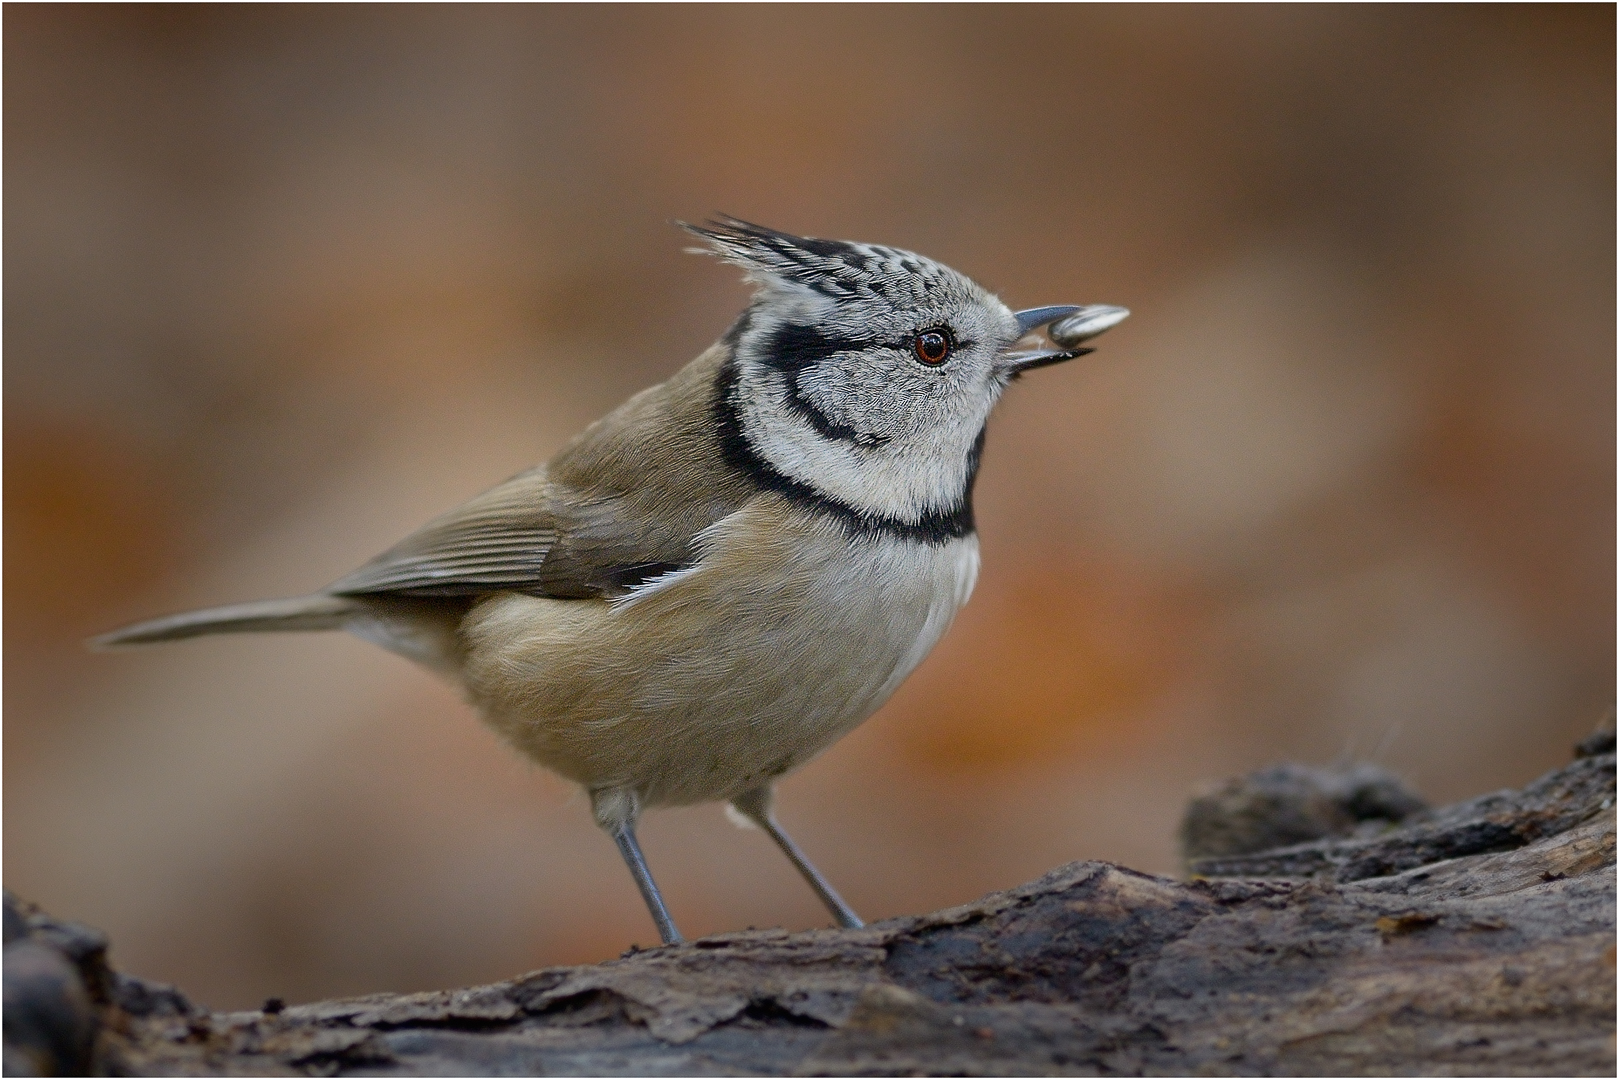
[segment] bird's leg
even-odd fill
[[[591,792],[594,814],[598,823],[614,840],[641,893],[664,944],[681,943],[684,939],[675,925],[648,867],[635,835],[634,828],[639,808],[639,801],[632,792],[621,789],[604,789]]]
[[[768,834],[802,875],[835,918],[839,925],[846,928],[860,928],[865,924],[778,824],[773,816],[773,789],[767,784],[730,800],[732,807],[750,821],[756,824]]]

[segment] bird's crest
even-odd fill
[[[678,225],[707,242],[708,247],[688,249],[695,253],[712,254],[747,271],[750,278],[763,285],[774,279],[799,286],[832,298],[850,299],[903,294],[920,295],[944,283],[954,272],[934,261],[908,251],[876,245],[797,236],[721,214],[715,219],[700,225],[677,221]]]

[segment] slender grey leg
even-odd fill
[[[633,794],[620,790],[609,789],[591,793],[596,820],[613,838],[641,893],[664,944],[673,944],[685,941],[673,921],[648,867],[634,832],[637,802]]]
[[[631,825],[625,824],[609,830],[632,874],[643,897],[664,944],[675,944],[684,940],[674,924],[645,860]]]
[[[778,824],[772,812],[773,791],[767,786],[746,793],[732,800],[732,806],[768,834],[798,870],[835,918],[840,926],[847,928],[860,928],[865,924]]]

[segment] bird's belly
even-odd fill
[[[934,646],[972,590],[979,562],[975,536],[934,545],[886,538],[848,538],[840,525],[759,501],[721,521],[707,535],[697,566],[649,583],[623,601],[558,600],[503,593],[480,604],[464,622],[465,680],[473,700],[508,739],[539,761],[591,788],[629,787],[648,805],[728,799],[802,764],[872,714]]]

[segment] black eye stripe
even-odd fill
[[[886,341],[827,333],[819,326],[785,322],[770,332],[766,346],[759,355],[759,359],[780,370],[796,372],[815,365],[839,353],[858,352],[875,349],[894,351],[915,356],[917,337],[930,332],[943,333],[949,343],[945,359],[962,349],[970,347],[975,343],[957,339],[951,327],[942,324],[925,328],[916,334],[901,339]]]
[[[874,344],[870,340],[832,335],[822,331],[819,327],[788,322],[775,329],[760,359],[784,371],[798,371],[823,361],[838,353],[864,350]]]

